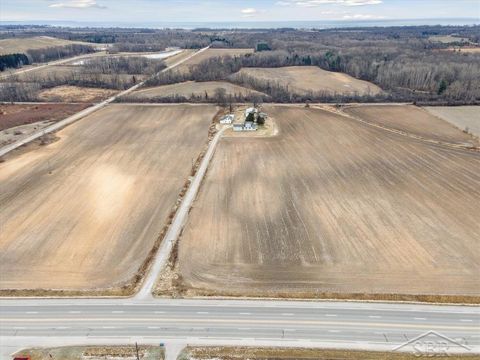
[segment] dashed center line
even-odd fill
[[[251,315],[251,313],[247,312],[241,312],[238,314],[243,315]]]
[[[294,316],[294,314],[292,313],[283,313],[280,315],[285,316]]]
[[[38,312],[36,311],[27,311],[26,314],[38,314]]]
[[[197,314],[209,314],[209,312],[197,312]]]
[[[112,311],[112,313],[116,313],[121,314],[119,313],[124,313],[124,311]]]
[[[338,333],[342,331],[338,330],[328,330],[328,332],[333,333]]]
[[[337,315],[335,314],[325,314],[325,316],[330,317],[337,317]]]
[[[166,312],[164,311],[156,311],[153,313],[158,314],[163,314]]]
[[[149,326],[148,329],[159,329],[159,327],[155,326]]]
[[[471,322],[474,320],[470,319],[460,319],[461,322]]]
[[[113,326],[104,326],[101,328],[106,329],[115,329],[115,327]]]
[[[428,320],[426,318],[416,317],[415,316],[414,320]]]
[[[77,314],[81,313],[81,311],[69,311],[70,314]]]
[[[381,316],[376,315],[373,315],[369,316],[369,318],[381,318]]]

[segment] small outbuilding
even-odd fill
[[[237,124],[233,124],[233,131],[243,131],[244,124],[238,123]]]
[[[232,121],[233,123],[235,117],[234,114],[227,114],[229,115],[224,115],[220,120],[220,124],[232,124]]]

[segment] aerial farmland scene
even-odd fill
[[[0,359],[23,360],[140,360],[235,359],[406,360],[436,357],[476,360],[480,355],[480,2],[476,0],[218,0],[214,1],[174,0],[1,0],[0,5]]]

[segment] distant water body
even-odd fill
[[[347,20],[295,21],[270,21],[220,22],[96,22],[52,21],[5,22],[0,21],[0,25],[44,25],[74,27],[102,27],[145,28],[154,28],[158,29],[165,28],[197,29],[199,28],[222,29],[250,29],[285,28],[310,29],[344,28],[349,27],[377,27],[400,26],[439,25],[473,25],[480,24],[480,18],[438,18],[436,19],[414,19],[392,20],[365,20],[359,21]]]

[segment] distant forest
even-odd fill
[[[461,50],[453,51],[446,49],[455,46],[477,46],[480,38],[480,26],[473,27],[419,27],[363,28],[310,31],[300,31],[288,29],[261,32],[237,31],[225,33],[212,39],[213,47],[258,47],[259,43],[263,48],[267,47],[270,51],[261,51],[242,57],[209,59],[198,65],[188,74],[163,73],[149,84],[166,84],[180,81],[195,80],[199,81],[228,80],[269,94],[273,100],[280,102],[318,100],[331,100],[332,96],[325,94],[310,94],[304,97],[292,94],[274,80],[266,82],[243,76],[231,77],[232,74],[245,67],[317,66],[328,71],[343,72],[357,78],[375,83],[389,93],[389,95],[377,95],[378,100],[411,101],[434,101],[472,103],[480,100],[480,53],[462,53]],[[453,34],[469,39],[470,43],[460,42],[447,44],[430,40],[431,36]],[[341,102],[348,99],[340,96],[334,96]]]
[[[461,49],[480,46],[480,26],[421,26],[354,28],[298,30],[294,29],[261,29],[223,30],[202,29],[190,30],[166,29],[116,29],[70,28],[39,26],[0,26],[0,38],[12,37],[51,36],[71,40],[112,44],[111,51],[139,52],[163,50],[167,47],[177,46],[181,48],[196,49],[209,45],[218,48],[256,48],[255,53],[237,57],[215,58],[206,60],[186,73],[166,72],[149,81],[148,85],[160,85],[189,80],[202,81],[225,80],[266,93],[269,101],[286,102],[327,101],[337,102],[353,100],[360,101],[411,101],[458,104],[476,103],[480,101],[480,52],[468,52]],[[345,96],[323,93],[295,94],[274,80],[264,81],[245,76],[232,76],[243,67],[279,67],[283,66],[317,66],[325,70],[345,73],[356,78],[372,82],[384,89],[386,93],[375,96]],[[4,66],[18,67],[28,62],[47,61],[56,56],[53,51],[46,53],[38,51],[29,53],[26,59],[18,54],[4,59]],[[70,55],[90,50],[72,47]],[[449,41],[434,40],[442,37],[448,37]],[[100,73],[101,64],[95,64]]]

